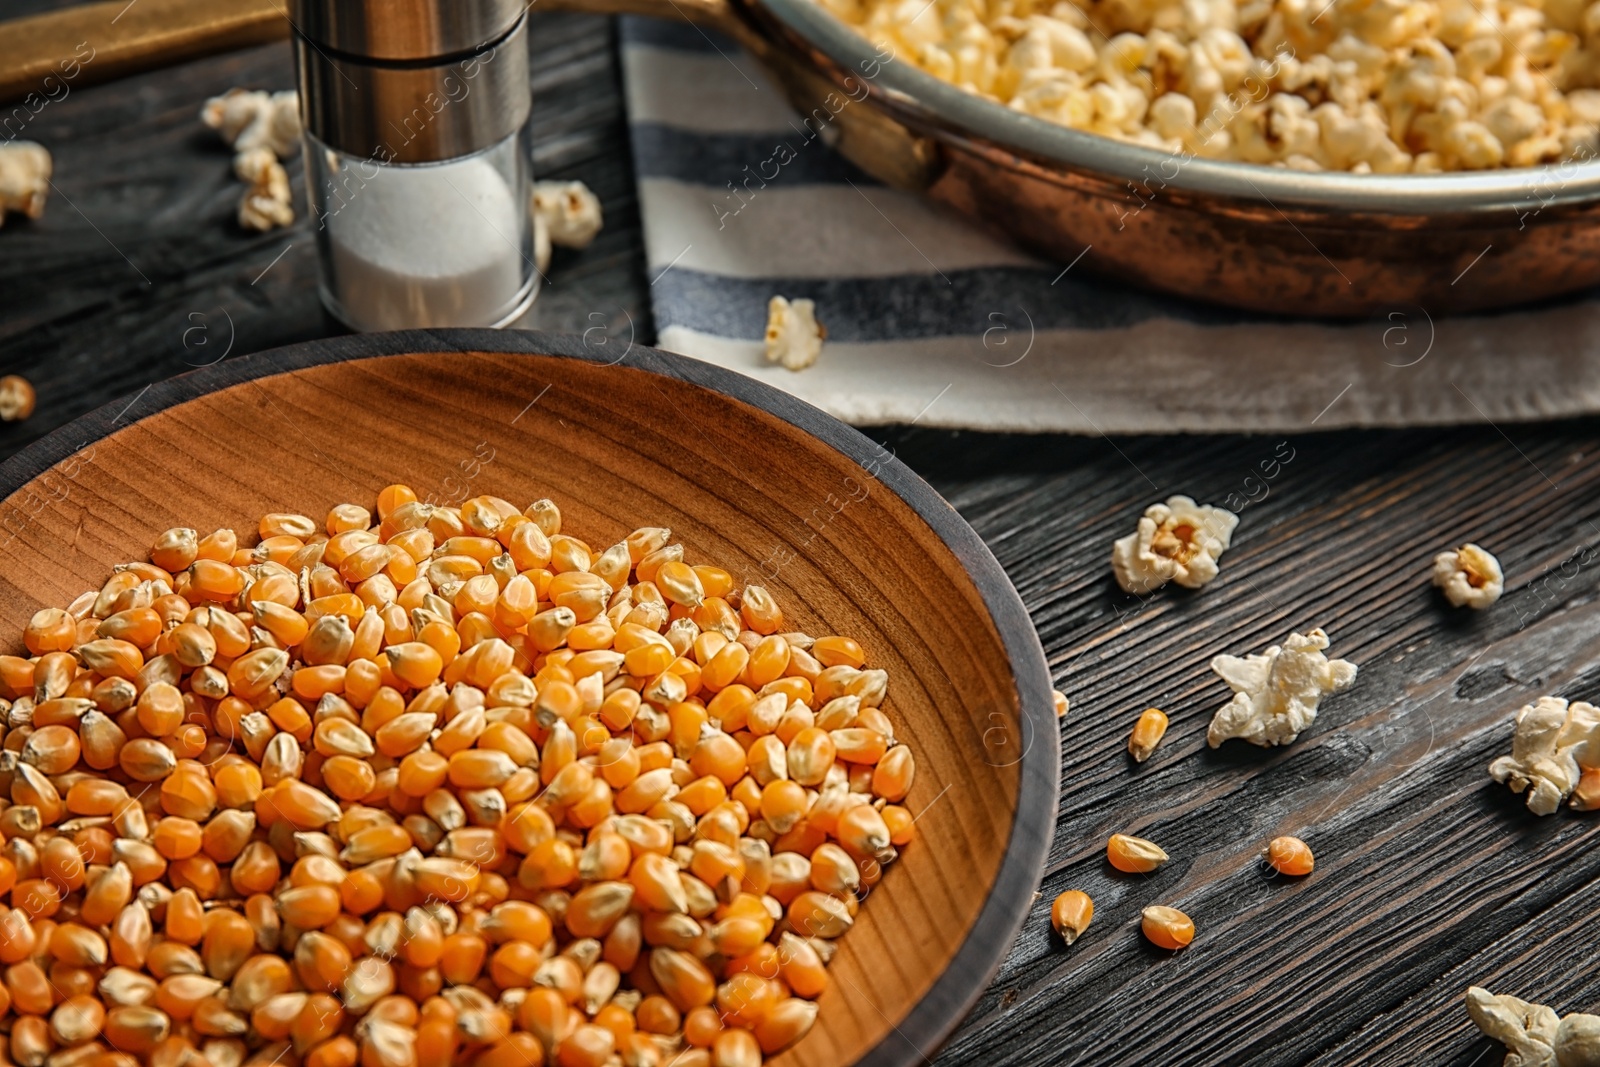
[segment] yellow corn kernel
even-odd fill
[[[1302,876],[1310,874],[1314,867],[1314,857],[1310,848],[1299,838],[1288,836],[1281,836],[1272,839],[1263,851],[1263,855],[1274,869],[1283,874],[1293,876]]]
[[[1148,759],[1166,732],[1168,725],[1168,718],[1161,710],[1151,707],[1141,713],[1128,740],[1128,751],[1135,761],[1141,763]]]
[[[1114,868],[1127,873],[1149,873],[1170,860],[1168,854],[1157,845],[1147,840],[1120,834],[1113,834],[1108,841],[1107,850],[1108,860]]]
[[[1067,945],[1071,945],[1089,926],[1094,910],[1092,900],[1080,890],[1067,890],[1056,897],[1052,904],[1050,914],[1052,925]]]
[[[1141,931],[1154,945],[1171,950],[1181,949],[1191,943],[1195,935],[1195,925],[1189,917],[1179,910],[1164,906],[1152,906],[1142,909]]]

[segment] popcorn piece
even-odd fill
[[[1514,793],[1528,792],[1527,807],[1537,815],[1551,815],[1575,789],[1579,790],[1572,806],[1589,811],[1596,799],[1590,789],[1578,789],[1586,770],[1600,768],[1600,709],[1588,703],[1546,696],[1518,711],[1510,756],[1496,758],[1488,768],[1493,780],[1509,785]]]
[[[1223,508],[1197,505],[1193,499],[1182,495],[1170,497],[1166,503],[1151,505],[1139,522],[1137,532],[1115,541],[1111,561],[1118,584],[1128,593],[1146,594],[1173,580],[1183,587],[1198,589],[1218,575],[1218,557],[1229,545],[1239,517]]]
[[[813,300],[802,298],[791,301],[781,296],[773,296],[769,302],[769,315],[765,338],[765,352],[768,363],[779,363],[791,371],[803,370],[815,363],[819,356],[826,329],[815,317]]]
[[[1466,1002],[1468,1014],[1483,1033],[1504,1045],[1508,1051],[1503,1067],[1556,1067],[1554,1046],[1560,1023],[1559,1016],[1549,1007],[1531,1003],[1509,995],[1493,995],[1483,988],[1474,986],[1467,989]]]
[[[234,88],[224,95],[209,99],[201,112],[202,121],[209,127],[217,130],[224,141],[240,153],[257,148],[266,148],[278,159],[293,157],[302,142],[297,92],[291,90],[272,93]]]
[[[1215,714],[1208,730],[1208,744],[1214,749],[1230,738],[1240,738],[1262,747],[1288,744],[1314,722],[1321,697],[1346,689],[1355,679],[1358,667],[1347,660],[1329,660],[1322,652],[1329,647],[1329,638],[1319,627],[1304,636],[1292,632],[1282,646],[1270,646],[1264,654],[1239,657],[1224,655],[1214,657],[1209,666],[1235,690],[1232,700]]]
[[[1600,1067],[1600,1016],[1584,1013],[1571,1013],[1563,1017],[1557,1031],[1554,1049],[1559,1067]]]
[[[11,422],[28,418],[35,411],[36,395],[30,381],[18,375],[7,375],[0,378],[0,421]]]
[[[240,153],[235,159],[235,173],[242,180],[251,184],[241,200],[238,210],[238,224],[247,229],[262,232],[291,224],[294,220],[288,176],[284,168],[268,149],[259,147]]]
[[[1525,1001],[1510,995],[1495,995],[1476,985],[1466,991],[1466,1006],[1470,1017],[1483,1033],[1504,1045],[1508,1051],[1502,1067],[1600,1067],[1600,1016],[1574,1012],[1560,1018],[1550,1007]]]
[[[278,160],[292,156],[299,149],[301,134],[297,92],[291,91],[272,93],[234,88],[224,95],[209,99],[200,114],[204,124],[218,131],[223,140],[236,150],[234,168],[237,178],[250,184],[239,205],[237,216],[241,228],[262,232],[293,223],[294,217],[287,173]]]
[[[544,220],[550,241],[556,245],[577,249],[587,247],[602,228],[603,222],[600,202],[593,192],[581,181],[548,181],[533,183],[533,208],[536,215]]]
[[[1466,606],[1481,610],[1495,603],[1503,593],[1503,571],[1496,557],[1475,544],[1468,543],[1455,550],[1438,554],[1433,562],[1432,583],[1441,589],[1451,604],[1457,607]]]
[[[13,141],[0,145],[0,225],[8,212],[18,212],[33,220],[42,217],[49,189],[53,165],[51,154],[42,145],[29,141]]]

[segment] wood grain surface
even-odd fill
[[[1600,607],[1594,598],[1600,536],[1593,522],[1600,478],[1593,423],[1531,429],[1291,436],[1271,482],[1259,467],[1283,452],[1279,439],[1119,440],[1014,439],[899,431],[889,441],[972,521],[1018,585],[1073,708],[1063,732],[1063,805],[1041,900],[999,978],[939,1062],[1101,1064],[1216,1064],[1498,1064],[1465,1016],[1461,995],[1472,982],[1575,1010],[1593,1010],[1600,991],[1592,960],[1595,816],[1565,812],[1540,820],[1485,773],[1489,760],[1509,750],[1511,714],[1541,693],[1590,698],[1600,677]],[[1230,692],[1205,666],[1213,654],[1254,652],[1315,624],[1331,633],[1334,653],[1362,666],[1354,689],[1326,701],[1316,724],[1289,748],[1205,747],[1205,725]],[[1210,500],[1267,492],[1245,510],[1217,583],[1197,593],[1169,588],[1140,601],[1117,590],[1106,563],[1111,539],[1129,530],[1143,502],[1180,491]],[[1484,614],[1450,608],[1427,582],[1431,553],[1469,538],[1498,553],[1508,575],[1505,598]],[[1155,902],[1181,907],[1200,929],[1191,948],[1173,956],[1147,946],[1137,933],[1138,910]],[[1104,863],[1104,838],[1122,830],[1157,840],[1175,860],[1150,876],[1121,876]],[[1097,903],[1093,927],[1069,950],[1049,935],[1047,901],[1065,888],[1085,889]],[[1266,840],[1284,832],[1304,837],[1319,857],[1313,876],[1286,880],[1255,859]],[[1136,766],[1123,751],[1134,718],[1151,704],[1167,710],[1173,726],[1151,760]]]
[[[1041,896],[993,986],[934,1063],[1007,1067],[1079,1064],[1490,1067],[1500,1047],[1476,1035],[1460,999],[1471,982],[1572,1010],[1600,1010],[1597,817],[1563,813],[1539,820],[1484,770],[1509,744],[1511,715],[1537,695],[1600,696],[1600,420],[1542,426],[1289,436],[1295,458],[1264,477],[1282,438],[1085,439],[934,432],[916,428],[872,431],[974,524],[1020,591],[1074,710],[1064,728],[1060,822]],[[187,313],[228,307],[239,329],[234,354],[329,331],[309,288],[314,268],[306,234],[254,287],[250,283],[292,238],[250,238],[228,227],[234,198],[226,157],[192,122],[202,97],[235,83],[287,87],[288,54],[269,48],[89,89],[43,111],[31,134],[57,151],[59,186],[153,278],[150,289],[62,198],[41,222],[0,229],[0,371],[26,373],[42,386],[38,415],[0,430],[5,454],[64,420],[212,357],[183,348]],[[598,19],[546,16],[535,35],[539,159],[601,191],[608,226],[593,249],[558,258],[537,309],[546,327],[577,332],[626,308],[641,343],[651,340],[643,262],[609,32]],[[1356,688],[1327,701],[1316,725],[1288,749],[1204,748],[1204,727],[1228,690],[1205,666],[1212,654],[1256,652],[1296,627],[1326,626],[1336,653],[1362,665]],[[1211,502],[1251,497],[1218,583],[1197,594],[1167,589],[1141,602],[1117,591],[1107,567],[1111,539],[1130,531],[1142,507],[1177,491]],[[1507,573],[1507,595],[1485,614],[1450,609],[1426,583],[1430,555],[1469,537],[1499,554]],[[1147,948],[1137,934],[1138,909],[1154,901],[1186,907],[1200,925],[1196,943],[1177,957]],[[1101,858],[1106,834],[1136,828],[1160,841],[1176,859],[1151,877],[1116,876]],[[1275,832],[1299,832],[1318,852],[1318,871],[1300,882],[1268,877],[1252,854]],[[1049,898],[1074,885],[1096,897],[1095,924],[1070,950],[1049,934]],[[1122,750],[1134,717],[1152,704],[1173,716],[1171,733],[1149,763],[1135,767]],[[55,0],[17,0],[33,11]]]

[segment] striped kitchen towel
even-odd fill
[[[625,17],[621,22],[623,70],[659,346],[756,376],[859,426],[897,422],[987,430],[1097,433],[1274,431],[1541,419],[1600,411],[1600,293],[1519,312],[1434,320],[1417,307],[1351,325],[1275,320],[1132,289],[1068,264],[1046,264],[919,197],[881,186],[830,150],[735,43],[685,23]],[[799,373],[765,363],[762,343],[769,297],[812,298],[829,335],[818,363]]]

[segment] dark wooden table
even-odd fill
[[[872,432],[945,494],[985,538],[1022,593],[1073,711],[1063,729],[1063,794],[1057,838],[1036,909],[993,986],[937,1061],[953,1065],[1489,1065],[1501,1054],[1468,1023],[1461,994],[1473,982],[1575,1011],[1600,1007],[1599,828],[1593,815],[1534,817],[1484,770],[1509,744],[1511,714],[1539,695],[1600,696],[1600,600],[1595,596],[1600,422],[1257,438],[1105,439],[1000,436],[893,428]],[[230,222],[238,195],[226,151],[195,119],[203,99],[235,85],[281,89],[292,85],[288,47],[280,44],[72,92],[39,113],[25,133],[53,149],[59,190],[43,220],[0,228],[0,372],[26,374],[39,389],[36,415],[0,429],[0,456],[101,403],[132,402],[148,383],[208,362],[337,331],[317,306],[313,241],[306,219],[284,232],[247,236]],[[602,19],[544,15],[535,19],[537,173],[586,180],[604,200],[606,231],[583,253],[558,251],[532,325],[574,332],[627,312],[649,340],[648,297],[612,32]],[[1356,689],[1329,701],[1314,728],[1288,749],[1205,748],[1205,726],[1228,690],[1205,666],[1213,654],[1250,652],[1317,624],[1334,636],[1333,652],[1362,665]],[[1107,565],[1111,539],[1131,530],[1143,505],[1174,492],[1209,501],[1251,497],[1218,583],[1199,594],[1168,590],[1139,601],[1117,591]],[[1484,614],[1450,610],[1426,583],[1432,553],[1470,538],[1498,552],[1508,575],[1505,599]],[[1157,901],[1184,907],[1200,927],[1195,945],[1175,957],[1150,948],[1136,932],[1139,909]],[[1119,830],[1157,839],[1175,859],[1153,876],[1120,877],[1103,862],[1104,838]],[[1092,929],[1069,951],[1048,931],[1048,900],[1069,886],[1088,890],[1098,905]],[[1318,853],[1317,872],[1301,881],[1273,877],[1254,854],[1277,833],[1303,835]],[[1150,704],[1168,711],[1173,728],[1154,758],[1136,767],[1122,750],[1134,717]],[[7,15],[52,7],[57,0],[12,0]]]

